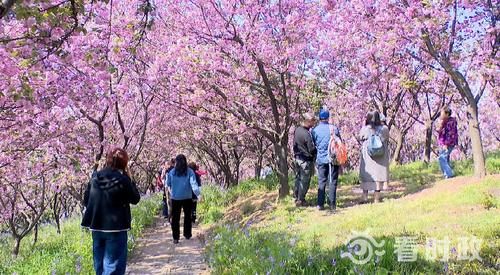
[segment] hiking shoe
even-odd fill
[[[173,240],[173,242],[174,244],[178,244],[179,242],[179,240]]]
[[[317,208],[320,212],[321,211],[325,209],[324,206],[319,206],[318,204]]]

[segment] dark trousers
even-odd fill
[[[197,214],[197,210],[196,212],[197,206],[197,200],[193,200],[192,207],[192,223],[195,223],[196,222]]]
[[[127,258],[127,231],[113,232],[108,232],[92,231],[93,247],[93,257],[94,269],[97,275],[120,275],[125,274]]]
[[[339,166],[335,165],[327,164],[320,164],[317,166],[318,172],[318,206],[324,206],[326,193],[326,186],[328,185],[329,204],[331,208],[336,208],[336,197],[337,185],[339,173]]]
[[[180,236],[180,222],[181,208],[184,213],[183,236],[187,239],[192,238],[192,199],[180,200],[176,200],[172,199],[172,218],[171,225],[173,237],[174,240],[179,240]]]
[[[313,161],[304,161],[299,159],[295,159],[295,166],[296,174],[295,179],[294,196],[296,201],[305,202],[305,198],[308,191],[312,174],[314,169],[314,165]]]
[[[166,197],[163,197],[162,204],[162,216],[165,218],[169,218],[168,211],[168,205]]]

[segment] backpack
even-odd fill
[[[333,127],[330,127],[330,138],[328,146],[328,155],[330,162],[334,164],[335,165],[344,165],[347,163],[348,157],[347,150],[347,146],[335,135],[335,131]]]
[[[369,156],[372,157],[379,157],[383,156],[385,152],[383,143],[380,136],[380,130],[375,130],[371,135],[368,140],[368,144],[367,151]]]

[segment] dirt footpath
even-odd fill
[[[199,238],[202,233],[198,226],[193,227],[193,238],[186,240],[182,237],[182,223],[181,226],[181,238],[179,244],[174,245],[170,227],[162,218],[157,218],[153,227],[146,230],[145,234],[138,240],[138,245],[129,259],[127,270],[127,274],[133,275],[154,274],[210,274],[209,270],[204,260],[203,253],[203,246]]]

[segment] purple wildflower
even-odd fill
[[[272,255],[270,256],[269,257],[269,261],[274,264],[275,260]]]
[[[79,256],[76,261],[75,265],[76,273],[80,273],[81,271],[81,262],[82,258],[83,257]]]
[[[443,266],[443,270],[446,274],[448,272],[449,268],[448,264],[446,261]]]

